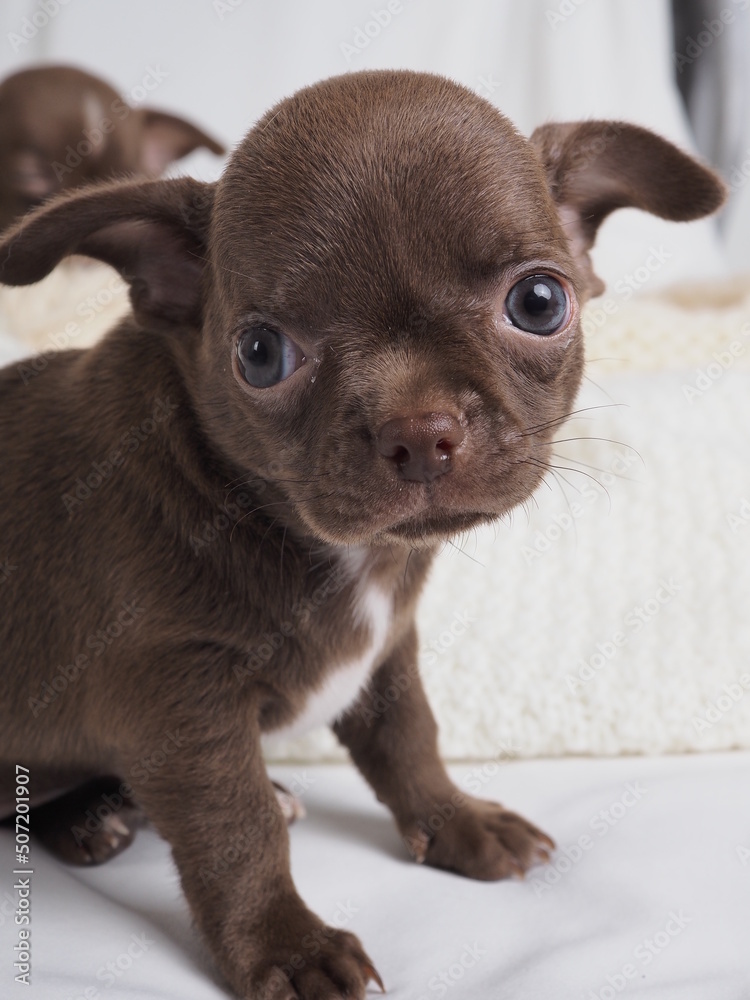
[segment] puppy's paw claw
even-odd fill
[[[436,829],[431,817],[411,824],[403,837],[415,860],[480,880],[496,880],[512,877],[523,879],[528,869],[537,864],[548,862],[555,843],[546,834],[518,815],[504,809],[500,804],[466,796],[463,804],[453,808],[449,818],[444,818],[445,808],[441,816],[441,825]]]
[[[368,983],[373,980],[384,994],[385,987],[372,961],[364,951],[359,941],[353,934],[311,922],[310,926],[300,938],[282,950],[288,954],[276,953],[264,970],[254,977],[247,995],[256,1000],[347,1000],[364,1000]],[[306,948],[306,942],[312,938],[316,944],[314,952]]]
[[[387,991],[380,976],[371,961],[364,956],[366,960],[365,964],[363,966],[363,971],[367,978],[367,982],[374,981],[384,995]]]
[[[306,817],[306,811],[303,804],[300,799],[278,782],[274,781],[272,782],[277,801],[288,826],[293,824],[293,823]]]

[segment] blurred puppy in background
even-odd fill
[[[68,66],[41,66],[17,72],[0,83],[0,231],[52,196],[90,183],[122,177],[157,178],[173,163],[201,147],[223,156],[225,147],[188,120],[147,106],[133,107],[108,84],[92,74]],[[127,287],[110,268],[77,258],[65,262],[31,295],[23,289],[3,289],[0,293],[0,330],[39,351],[90,345],[128,310]],[[144,79],[143,92],[158,84],[157,69]]]

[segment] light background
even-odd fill
[[[407,68],[443,73],[486,95],[527,134],[542,121],[598,117],[624,118],[651,127],[689,149],[694,143],[675,80],[675,55],[688,51],[688,42],[676,47],[668,0],[405,0],[366,0],[161,0],[157,3],[146,0],[5,0],[0,9],[0,71],[4,74],[39,61],[72,63],[102,76],[128,96],[154,68],[165,75],[147,102],[189,117],[232,146],[271,104],[302,86],[329,75],[368,68]],[[750,155],[750,136],[742,90],[750,28],[743,0],[704,0],[705,9],[728,10],[734,18],[695,61],[709,69],[717,56],[723,72],[719,94],[708,88],[703,117],[732,135],[720,147],[737,160],[724,165],[727,173]],[[720,274],[750,266],[750,242],[746,236],[750,219],[750,191],[744,186],[732,204],[719,241],[715,222],[696,223],[682,232],[679,251],[651,284],[651,288],[680,278]],[[606,223],[595,254],[600,273],[611,282],[641,263],[644,247],[664,237],[665,224],[632,212],[620,212]],[[212,180],[222,165],[208,154],[195,154],[178,169]]]

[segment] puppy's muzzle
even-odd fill
[[[421,415],[411,415],[393,418],[384,423],[377,432],[376,445],[379,452],[396,466],[399,479],[429,484],[437,478],[451,471],[453,454],[464,439],[464,431],[457,417],[447,413],[430,413]]]

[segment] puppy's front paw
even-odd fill
[[[327,926],[308,910],[300,908],[274,913],[273,926],[263,950],[263,957],[238,989],[239,995],[257,1000],[364,1000],[368,982],[372,980],[385,992],[381,979],[358,939],[354,934]]]
[[[433,815],[423,817],[402,830],[407,847],[417,861],[480,880],[496,880],[512,876],[523,877],[527,869],[536,864],[548,861],[555,844],[547,835],[520,816],[507,810],[498,803],[459,794],[452,801],[438,808]]]

